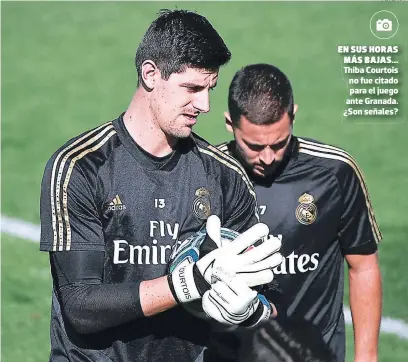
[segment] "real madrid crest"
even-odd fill
[[[316,220],[317,216],[317,208],[314,202],[314,197],[308,193],[304,193],[299,197],[298,202],[299,200],[299,204],[297,207],[295,212],[297,220],[302,224],[305,225],[309,225],[311,224]]]
[[[195,194],[196,198],[194,199],[192,208],[194,214],[198,219],[205,220],[211,215],[211,205],[209,195],[209,191],[205,188],[201,187],[195,191]]]

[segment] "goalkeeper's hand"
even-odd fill
[[[207,235],[204,244],[214,244],[213,250],[198,259],[198,252],[191,249],[183,250],[189,257],[175,255],[176,260],[180,260],[168,275],[169,285],[175,299],[180,303],[187,303],[201,298],[203,294],[211,288],[212,267],[219,256],[223,261],[227,257],[236,257],[259,240],[267,236],[269,231],[268,227],[264,224],[258,223],[239,236],[233,242],[221,247],[221,227],[219,218],[214,215],[208,218],[207,223]],[[276,251],[276,245],[272,245],[261,249],[261,252],[255,253],[256,247],[248,253],[253,255],[254,257],[239,258],[235,259],[237,263],[241,263],[241,267],[246,273],[249,269],[244,269],[244,265],[257,263],[262,260],[261,268],[266,268],[271,265],[262,261]],[[260,284],[269,283],[273,278],[273,274],[271,270],[269,273],[262,269],[261,274],[257,279]],[[258,272],[252,268],[250,271],[254,274]],[[190,261],[198,260],[193,263]]]
[[[234,274],[230,274],[221,268],[218,268],[213,270],[213,276],[214,282],[211,287],[204,295],[202,299],[202,306],[207,316],[223,324],[230,325],[239,325],[243,327],[252,327],[270,318],[273,311],[271,303],[262,295],[253,290],[243,283],[240,277]]]
[[[208,233],[211,237],[204,241],[198,250],[201,257],[215,248],[219,248],[217,256],[213,261],[209,259],[200,263],[210,263],[206,266],[204,275],[207,282],[212,283],[211,278],[213,268],[220,266],[226,271],[230,273],[236,273],[249,287],[253,287],[269,283],[273,280],[274,275],[272,269],[282,263],[283,259],[282,255],[278,252],[281,247],[281,238],[268,235],[270,230],[266,224],[258,223],[238,236],[232,241],[225,239],[221,240],[221,232],[220,221],[218,217],[214,215],[207,220],[207,227]],[[254,242],[249,247],[242,250],[241,244],[246,240]],[[264,239],[258,246],[254,246],[258,240],[255,238]]]
[[[272,282],[274,275],[272,269],[282,263],[283,259],[282,255],[278,252],[281,247],[281,238],[270,236],[259,245],[251,248],[243,253],[234,253],[229,250],[234,248],[236,243],[240,243],[241,237],[245,239],[251,236],[252,231],[252,227],[232,241],[226,241],[223,248],[220,249],[219,254],[212,264],[212,267],[207,269],[208,274],[219,268],[231,274],[236,274],[248,287],[255,287]],[[211,283],[214,282],[212,277]],[[232,244],[228,247],[226,246]]]

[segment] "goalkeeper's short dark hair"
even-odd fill
[[[140,84],[141,78],[141,66],[145,60],[151,60],[155,62],[162,75],[163,79],[168,79],[172,73],[178,73],[189,67],[213,71],[219,68],[230,60],[231,54],[229,50],[221,37],[206,18],[194,12],[185,10],[161,10],[158,18],[153,21],[144,35],[136,52],[135,63],[138,74],[138,81]]]
[[[302,321],[289,320],[280,323],[275,320],[271,320],[262,324],[248,336],[242,337],[241,350],[239,354],[238,362],[336,362],[336,358],[325,343],[318,329],[308,322]]]
[[[234,127],[239,127],[239,122],[242,115],[252,123],[261,125],[274,123],[280,120],[286,111],[293,122],[294,116],[294,107],[293,92],[291,84],[287,76],[278,68],[269,64],[252,64],[242,68],[235,74],[229,88],[228,105],[230,116]]]

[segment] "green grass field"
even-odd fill
[[[299,109],[295,127],[296,134],[344,147],[355,157],[363,170],[384,239],[379,249],[384,283],[384,315],[408,321],[408,283],[403,275],[406,269],[405,257],[408,253],[407,198],[408,164],[405,160],[408,110],[407,103],[401,103],[397,125],[383,118],[370,118],[364,125],[342,116],[347,90],[346,78],[342,74],[342,56],[337,53],[337,45],[399,45],[402,49],[399,59],[401,72],[400,101],[408,96],[408,68],[407,47],[408,5],[400,2],[307,2],[296,3],[260,2],[161,3],[124,2],[2,2],[2,114],[2,214],[39,223],[39,193],[42,174],[46,162],[53,152],[70,137],[116,117],[127,107],[136,85],[136,74],[133,63],[134,52],[143,33],[160,8],[185,8],[197,10],[208,18],[224,38],[233,55],[232,61],[221,71],[217,89],[211,93],[211,112],[199,120],[196,131],[214,144],[230,138],[223,126],[223,112],[226,108],[227,89],[234,72],[247,63],[266,62],[279,66],[291,79]],[[49,347],[50,281],[47,255],[39,252],[36,244],[2,234],[2,362],[35,362],[46,361]],[[372,35],[368,26],[371,16],[379,10],[389,10],[397,15],[400,25],[398,34],[390,40],[379,40]],[[393,335],[381,335],[380,362],[408,361],[408,342]],[[349,328],[348,343],[350,348],[348,361],[352,361],[352,334]]]

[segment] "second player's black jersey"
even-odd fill
[[[220,218],[223,226],[242,232],[257,222],[257,209],[254,189],[239,163],[195,135],[180,141],[176,150],[166,157],[158,158],[148,154],[135,143],[124,126],[123,119],[119,118],[71,140],[57,151],[47,164],[43,180],[41,199],[41,250],[53,252],[94,251],[105,252],[103,283],[116,283],[139,282],[165,276],[171,249],[177,239],[182,240],[201,228],[210,214],[217,214]],[[60,305],[61,301],[54,290],[51,328],[53,361],[141,361],[192,362],[199,358],[208,337],[205,323],[191,316],[180,307],[95,334],[80,335],[67,325]]]
[[[284,257],[284,262],[274,269],[275,279],[282,291],[282,295],[270,291],[269,300],[277,302],[281,312],[293,317],[305,318],[319,327],[326,342],[330,343],[334,350],[344,348],[343,292],[344,286],[344,254],[370,254],[375,252],[381,236],[373,211],[363,176],[354,159],[344,150],[308,139],[293,137],[284,157],[284,164],[279,168],[276,178],[268,183],[254,180],[260,211],[261,221],[266,223],[273,235],[283,235],[281,252]],[[219,149],[231,155],[235,155],[235,142],[219,145]]]

